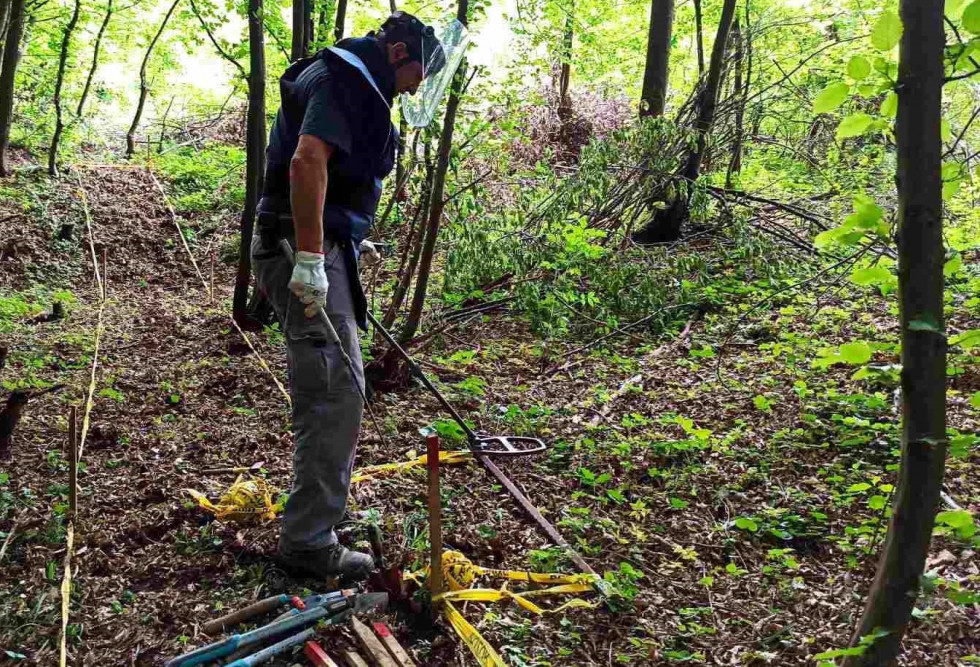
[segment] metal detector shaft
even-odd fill
[[[428,378],[408,353],[399,344],[394,338],[369,311],[367,317],[371,323],[382,336],[400,355],[406,362],[412,375],[418,379],[437,399],[463,430],[472,444],[479,441],[478,437],[454,408]]]
[[[492,475],[498,479],[526,513],[535,521],[553,543],[567,550],[570,558],[581,571],[595,575],[596,573],[527,497],[486,454],[476,451],[474,456]],[[419,379],[432,393],[460,426],[470,439],[471,444],[477,443],[480,439],[468,426],[452,406],[430,381],[410,356],[369,311],[367,317],[381,335],[406,361],[413,375]]]

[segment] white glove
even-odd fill
[[[324,254],[299,251],[295,253],[294,267],[288,286],[290,290],[305,306],[304,312],[307,317],[315,317],[318,309],[326,306],[326,297],[328,289],[328,282],[324,266]]]
[[[365,240],[359,244],[361,263],[367,268],[369,268],[373,266],[382,259],[381,255],[376,246],[371,241]]]

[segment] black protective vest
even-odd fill
[[[351,52],[340,48],[327,48],[310,57],[294,62],[280,78],[281,107],[270,137],[264,194],[269,200],[266,204],[286,213],[289,209],[289,163],[298,141],[298,134],[311,94],[322,86],[329,86],[348,125],[350,133],[350,146],[335,150],[328,167],[329,182],[324,210],[324,235],[339,241],[353,240],[355,246],[367,236],[380,200],[382,181],[394,167],[397,132],[390,119],[390,107],[364,62]]]

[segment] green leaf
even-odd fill
[[[887,268],[880,266],[873,266],[871,267],[866,267],[853,271],[850,276],[850,281],[857,285],[866,286],[877,285],[893,281],[893,275]]]
[[[882,218],[884,213],[884,209],[871,201],[860,200],[855,196],[854,205],[854,212],[845,219],[845,225],[857,227],[864,229],[872,229],[877,227]]]
[[[964,350],[969,350],[980,345],[980,329],[971,329],[950,338],[949,341],[950,345],[958,345]]]
[[[876,511],[883,509],[886,505],[887,500],[886,496],[876,495],[869,498],[867,503],[869,508]]]
[[[818,654],[813,657],[814,660],[826,660],[849,656],[861,656],[865,651],[867,647],[861,646],[843,649],[835,649]]]
[[[840,355],[843,361],[851,365],[855,365],[867,363],[871,359],[872,353],[870,346],[866,343],[862,341],[855,341],[840,346]]]
[[[879,112],[883,117],[890,118],[895,118],[897,112],[898,96],[894,91],[890,91],[886,96],[880,107]]]
[[[952,258],[945,262],[943,271],[946,277],[951,277],[958,273],[962,270],[963,264],[962,256],[960,253],[956,253]]]
[[[980,391],[973,394],[969,400],[969,402],[972,407],[980,409]]]
[[[734,523],[737,528],[748,531],[753,533],[758,531],[758,524],[753,520],[749,518],[745,517],[736,518]]]
[[[937,325],[934,323],[922,320],[913,320],[909,322],[908,328],[912,331],[927,331],[935,333],[942,333]]]
[[[954,20],[958,19],[963,10],[966,0],[946,0],[944,4],[944,14],[951,19]]]
[[[947,526],[956,530],[968,529],[973,526],[973,515],[967,510],[950,510],[941,512],[936,515],[936,523]]]
[[[942,188],[942,197],[943,201],[949,201],[956,195],[960,188],[962,181],[960,180],[944,182]]]
[[[850,77],[856,81],[862,80],[870,74],[871,70],[871,64],[866,58],[860,55],[853,55],[849,61],[847,67],[847,72]]]
[[[903,30],[902,22],[897,13],[893,11],[886,11],[879,17],[872,30],[871,37],[871,43],[873,47],[881,51],[890,51],[899,43]]]
[[[871,126],[874,121],[873,117],[865,113],[857,113],[846,117],[842,120],[837,129],[836,136],[838,140],[859,136],[865,133]]]
[[[850,90],[849,84],[840,81],[832,83],[826,87],[816,96],[813,106],[813,111],[815,114],[826,113],[835,110],[845,101]]]
[[[940,132],[941,130],[941,140],[946,143],[952,139],[952,134],[951,127],[948,121],[944,117],[941,121]]]
[[[975,446],[980,439],[980,437],[970,434],[961,434],[951,438],[949,444],[948,454],[955,458],[968,458],[971,448]]]
[[[848,487],[847,490],[848,493],[857,493],[866,491],[872,488],[870,484],[866,483],[855,483]]]
[[[962,26],[969,32],[975,34],[980,34],[980,0],[977,0],[966,7],[962,15]]]

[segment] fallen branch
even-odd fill
[[[603,406],[603,407],[590,422],[590,426],[596,426],[600,420],[604,420],[608,415],[612,408],[613,403],[630,390],[634,386],[639,385],[643,378],[643,374],[638,374],[623,382],[617,391],[612,394]],[[639,386],[642,390],[642,385]]]
[[[587,344],[565,353],[558,358],[563,359],[575,355],[592,348],[602,342],[618,335],[624,334],[629,330],[648,322],[655,317],[667,311],[688,307],[696,306],[698,304],[690,303],[683,303],[663,308],[650,314],[623,327],[614,330],[595,339]],[[553,374],[563,369],[557,369],[550,374]]]
[[[19,522],[15,520],[8,533],[0,550],[0,562],[2,562],[4,555],[5,555],[9,545],[11,543]]]

